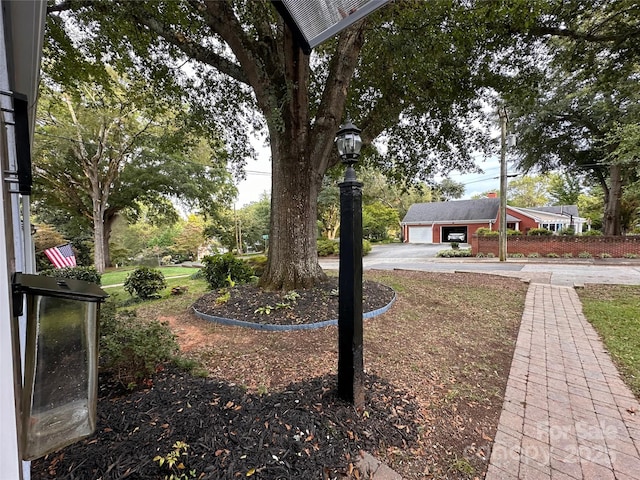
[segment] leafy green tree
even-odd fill
[[[199,260],[199,252],[205,241],[204,235],[205,223],[205,219],[200,215],[190,214],[185,221],[180,222],[180,228],[173,245],[173,253],[182,258],[187,258],[193,260]]]
[[[536,207],[549,205],[550,199],[548,192],[549,184],[549,177],[545,175],[527,175],[509,181],[507,187],[507,201],[508,205],[516,207]]]
[[[220,123],[231,155],[245,152],[247,125],[265,125],[269,133],[273,174],[269,261],[260,282],[271,289],[292,289],[310,286],[326,277],[318,264],[316,244],[317,199],[324,173],[338,161],[332,142],[346,107],[362,130],[368,155],[391,176],[425,180],[457,168],[468,170],[475,168],[470,152],[488,141],[475,122],[482,114],[479,91],[494,81],[494,75],[482,66],[511,40],[504,22],[488,22],[484,20],[501,18],[494,3],[467,4],[438,0],[427,2],[393,2],[317,49],[312,61],[296,44],[293,36],[268,2],[201,0],[168,2],[80,1],[54,1],[50,6],[48,51],[61,76],[89,64],[82,72],[98,68],[89,60],[107,58],[141,74],[173,94],[182,89],[196,92],[191,98],[191,105],[207,106],[203,122]],[[196,78],[184,78],[184,72],[174,66],[188,63]],[[372,140],[385,137],[385,149],[375,150]],[[495,23],[500,31],[490,30]],[[66,16],[57,14],[67,9]]]
[[[170,199],[179,198],[212,214],[235,194],[224,158],[220,159],[212,148],[178,127],[174,115],[168,115],[168,105],[160,106],[152,103],[148,93],[141,91],[141,86],[112,74],[109,84],[83,83],[77,88],[65,88],[48,83],[41,90],[34,170],[36,206],[43,204],[83,219],[94,234],[94,266],[101,273],[109,263],[109,239],[116,216],[124,210],[135,216],[143,203],[163,212],[176,212]]]
[[[213,239],[220,243],[220,245],[230,252],[236,248],[237,235],[237,213],[231,209],[227,209],[210,221],[205,228],[204,233],[205,238],[209,239]]]
[[[602,192],[601,187],[597,186],[585,190],[587,191],[579,195],[577,203],[578,209],[580,216],[588,219],[591,229],[602,230],[603,223],[604,205],[602,201]]]
[[[455,181],[449,178],[445,178],[438,184],[437,184],[433,190],[433,195],[434,201],[447,201],[456,199],[460,199],[464,195],[465,189],[464,184]]]
[[[399,220],[403,219],[411,205],[415,203],[425,203],[434,201],[432,191],[425,183],[421,183],[415,184],[398,182],[393,179],[386,176],[380,171],[370,166],[366,166],[358,170],[358,177],[363,183],[363,205],[379,202],[396,210]]]
[[[399,223],[400,221],[397,210],[382,204],[380,201],[363,207],[362,217],[363,227],[363,233],[364,237],[370,240],[385,240],[389,238],[390,231],[396,233],[399,229]]]
[[[604,233],[618,236],[623,228],[622,200],[624,187],[631,184],[637,179],[632,157],[626,155],[627,150],[619,132],[632,131],[640,117],[640,86],[636,80],[640,61],[640,5],[634,0],[613,1],[606,0],[601,2],[563,2],[555,5],[550,1],[547,15],[528,26],[522,24],[521,31],[528,31],[538,44],[538,59],[531,58],[530,67],[513,77],[522,85],[504,93],[507,104],[512,106],[519,140],[520,164],[523,168],[544,171],[563,169],[574,175],[587,175],[602,188],[604,200]]]
[[[340,190],[338,186],[338,181],[328,176],[325,176],[322,188],[318,196],[318,218],[322,237],[331,240],[335,239],[339,229],[340,223]]]
[[[263,194],[259,201],[250,203],[238,211],[238,216],[242,223],[242,239],[244,244],[250,246],[254,249],[260,250],[263,249],[265,244],[263,236],[269,234],[270,206],[270,200],[268,195]]]
[[[553,173],[548,175],[549,181],[547,191],[550,198],[554,205],[577,205],[579,197],[583,190],[584,184],[584,179],[576,175]]]

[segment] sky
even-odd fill
[[[270,194],[271,186],[271,164],[268,150],[261,150],[258,160],[249,160],[246,167],[246,179],[238,184],[239,197],[235,204],[238,209],[250,203],[258,201],[264,192]],[[470,199],[472,196],[492,190],[499,191],[499,182],[500,166],[499,159],[496,155],[478,163],[479,167],[483,169],[485,173],[479,174],[470,174],[452,173],[450,178],[465,185],[465,193],[462,199]]]

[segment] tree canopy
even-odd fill
[[[556,26],[549,25],[545,28],[534,27],[529,30],[533,35],[552,35],[541,39],[537,62],[528,69],[529,80],[520,74],[521,87],[504,93],[507,104],[512,106],[519,139],[520,164],[522,168],[543,171],[560,168],[599,184],[602,189],[605,206],[604,221],[605,233],[619,235],[623,227],[621,204],[623,187],[633,184],[637,179],[638,146],[622,139],[631,137],[640,121],[640,5],[634,1],[571,2],[559,4],[550,12]]]
[[[215,139],[205,142],[202,138],[182,128],[175,115],[162,108],[136,84],[112,73],[107,83],[83,82],[73,87],[65,87],[46,81],[41,90],[34,161],[36,213],[39,205],[64,211],[84,220],[94,235],[94,264],[100,272],[109,264],[109,237],[113,221],[120,212],[135,218],[142,205],[147,205],[155,214],[177,218],[174,202],[180,200],[212,216],[235,195],[235,188],[226,169],[226,157],[216,153]]]
[[[264,126],[268,130],[272,161],[272,185],[269,259],[261,285],[275,290],[307,287],[324,278],[316,256],[317,200],[326,171],[338,162],[332,139],[346,112],[363,131],[366,159],[390,176],[421,182],[454,170],[473,171],[473,153],[489,147],[483,99],[499,94],[508,104],[518,108],[518,125],[534,124],[540,106],[548,105],[553,119],[574,104],[562,105],[567,94],[584,86],[594,88],[578,105],[618,92],[611,87],[637,69],[638,43],[638,4],[632,0],[589,2],[468,2],[444,0],[392,2],[319,47],[311,56],[305,55],[268,1],[189,0],[168,2],[91,1],[52,1],[47,50],[60,75],[93,74],[105,62],[143,77],[170,98],[189,104],[202,123],[221,134],[230,159],[244,160],[250,151],[246,138],[251,128]],[[557,142],[559,158],[566,162],[565,151],[582,155],[582,144],[562,150]],[[617,187],[605,184],[604,192],[613,191],[609,198],[617,198]],[[621,114],[623,105],[615,98],[613,110]],[[616,145],[610,145],[606,153],[619,151]],[[553,122],[565,126],[561,117]]]
[[[509,40],[506,29],[482,21],[495,16],[494,7],[436,0],[429,2],[393,2],[316,50],[311,57],[304,55],[269,2],[196,0],[176,2],[81,2],[72,0],[51,3],[50,45],[57,48],[54,60],[63,65],[89,64],[83,71],[96,68],[96,60],[134,69],[168,93],[188,92],[190,105],[202,107],[203,121],[220,127],[229,155],[243,160],[247,153],[246,133],[250,126],[267,126],[273,164],[269,262],[261,281],[267,288],[292,288],[308,286],[324,277],[316,256],[316,201],[325,171],[337,162],[332,140],[347,108],[351,117],[362,129],[368,157],[388,174],[421,181],[457,168],[468,171],[474,168],[471,152],[486,145],[487,139],[480,129],[482,114],[479,96],[492,78],[482,64]],[[85,32],[80,43],[72,32]],[[58,70],[69,75],[70,67]]]

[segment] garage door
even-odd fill
[[[409,243],[433,243],[433,232],[432,227],[409,227]]]

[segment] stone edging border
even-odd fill
[[[260,324],[210,315],[201,312],[192,307],[196,316],[205,320],[225,325],[250,328],[258,330],[273,331],[311,330],[338,324],[338,319],[329,320],[310,324],[291,325],[269,324]],[[372,318],[386,312],[394,303],[397,295],[394,290],[393,299],[385,306],[373,311],[367,312],[363,314],[363,319]]]

